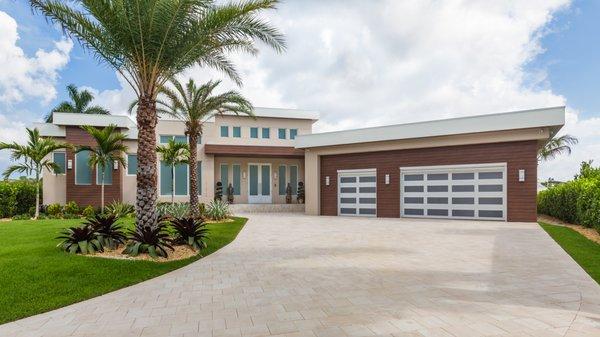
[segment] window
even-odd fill
[[[220,136],[223,137],[229,137],[229,130],[228,126],[221,126],[220,129]]]
[[[197,164],[196,170],[197,180],[197,187],[198,195],[202,195],[202,161],[198,161]]]
[[[266,139],[270,138],[270,129],[268,128],[262,128],[262,138]]]
[[[90,155],[89,151],[82,151],[75,154],[75,185],[92,185],[92,171],[89,165],[89,161]]]
[[[229,179],[228,181],[229,176],[228,171],[228,164],[221,164],[220,167],[220,172],[221,176],[220,177],[223,189],[223,195],[226,195],[226,192],[229,185]]]
[[[171,139],[175,140],[175,142],[180,143],[187,143],[187,136],[183,135],[160,135],[160,143],[163,144],[167,144]]]
[[[236,138],[241,138],[241,127],[233,127],[233,137]]]
[[[138,164],[137,159],[137,155],[135,154],[128,154],[127,157],[127,175],[136,175],[137,171],[137,166]]]
[[[284,165],[280,165],[278,171],[279,195],[285,195],[287,186],[286,181],[286,166]]]
[[[202,136],[200,135],[198,135],[197,142],[197,144],[201,144],[202,142]]]
[[[250,137],[253,138],[258,138],[258,128],[256,127],[251,127],[250,130]]]
[[[292,195],[296,195],[297,194],[298,178],[298,167],[296,166],[290,166],[290,183],[292,190]]]
[[[297,129],[290,129],[290,139],[292,139],[292,140],[296,138],[298,131]]]
[[[241,195],[241,166],[238,164],[234,164],[233,166],[232,164],[233,181],[234,195]]]
[[[281,139],[286,139],[286,129],[284,128],[279,128],[278,131],[278,138]]]
[[[184,196],[188,194],[188,165],[184,164],[180,164],[175,166],[173,170],[172,167],[165,164],[164,161],[161,161],[160,166],[160,191],[162,196],[168,196],[172,194],[173,186],[174,184],[175,195],[180,196]],[[172,170],[174,172],[174,182],[173,180]]]
[[[111,160],[106,167],[104,169],[104,181],[103,185],[112,185],[112,179],[113,163]],[[98,185],[102,185],[102,169],[98,164],[96,167],[96,184]]]
[[[174,136],[174,139],[176,143],[180,143],[187,144],[187,136],[183,135],[177,135],[179,136]]]
[[[57,174],[65,174],[66,170],[66,153],[64,152],[54,152],[53,155],[53,161],[58,167],[57,171],[54,172]]]

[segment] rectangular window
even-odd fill
[[[286,166],[284,165],[280,165],[278,171],[278,175],[279,175],[278,179],[279,187],[279,195],[285,195],[287,186],[286,181]]]
[[[286,139],[286,129],[284,128],[279,128],[278,131],[278,138],[281,139]]]
[[[198,135],[197,142],[197,144],[201,144],[202,142],[202,136],[200,135]]]
[[[65,174],[66,170],[66,153],[64,152],[54,152],[53,155],[53,161],[58,167],[57,171],[55,171],[55,174]]]
[[[258,128],[256,127],[251,127],[250,130],[250,137],[253,138],[258,138]]]
[[[290,132],[290,139],[292,139],[292,140],[296,138],[298,131],[297,129],[290,129],[289,134]]]
[[[75,185],[92,185],[92,171],[89,165],[89,161],[90,155],[89,151],[82,151],[75,154]]]
[[[221,126],[220,129],[220,136],[223,137],[229,137],[229,130],[228,126]]]
[[[267,139],[270,138],[270,129],[268,128],[262,128],[262,137],[263,139]]]
[[[241,195],[241,166],[238,164],[234,164],[233,166],[232,164],[233,181],[234,195]]]
[[[187,136],[183,135],[177,135],[179,136],[174,136],[174,139],[176,143],[181,143],[186,144],[187,142]]]
[[[183,135],[160,135],[160,140],[159,140],[161,144],[166,144],[171,140],[173,140],[178,143],[188,143],[187,136]]]
[[[221,178],[221,182],[223,187],[223,195],[226,195],[227,187],[228,189],[229,182],[228,177],[229,179],[228,168],[228,164],[221,164],[220,169]]]
[[[234,138],[241,138],[241,127],[233,127],[232,133]]]
[[[112,185],[113,162],[111,160],[106,167],[104,169],[104,185]],[[96,184],[98,185],[102,185],[102,168],[98,165],[97,164],[96,171]]]
[[[197,178],[197,187],[198,195],[202,195],[202,161],[198,161],[197,164],[196,170]]]
[[[160,189],[161,195],[162,195],[166,196],[171,195],[173,182],[172,181],[172,175],[171,166],[166,165],[163,160],[160,163]]]
[[[169,140],[173,138],[173,136],[167,135],[160,135],[160,142],[161,144],[165,144],[169,142]]]
[[[296,195],[297,194],[298,180],[298,167],[296,166],[290,166],[290,183],[292,190],[292,195]]]
[[[174,184],[175,195],[184,196],[188,194],[188,165],[184,164],[176,165],[173,170],[175,175],[174,182],[172,179],[173,176],[172,167],[165,164],[164,161],[161,161],[160,166],[160,191],[162,196],[168,196],[172,194],[173,186]]]
[[[261,168],[261,193],[264,197],[271,194],[270,189],[270,179],[271,175],[270,170],[270,166],[266,165],[262,165]]]
[[[189,181],[188,172],[188,164],[180,164],[175,166],[175,195],[184,196],[188,195],[188,185]]]
[[[127,157],[127,175],[136,175],[137,171],[137,155],[135,154],[128,154]]]

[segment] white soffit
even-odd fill
[[[297,135],[295,145],[298,148],[305,148],[374,142],[464,134],[542,127],[550,127],[553,135],[565,124],[565,106],[499,113],[429,121],[349,130],[303,135]]]

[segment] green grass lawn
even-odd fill
[[[47,311],[90,298],[155,277],[186,265],[200,258],[199,256],[183,260],[163,263],[150,261],[133,261],[98,258],[67,254],[56,247],[59,241],[54,239],[63,228],[79,224],[82,220],[46,220],[32,221],[18,221],[0,222],[0,309],[0,324]],[[207,248],[201,252],[203,256],[210,254],[233,241],[248,219],[236,217],[234,222],[209,224],[210,235]],[[125,223],[128,227],[134,225],[131,219]]]
[[[543,229],[569,254],[594,280],[600,284],[600,244],[593,242],[574,230],[570,228],[562,226],[551,225],[544,223],[540,223]]]

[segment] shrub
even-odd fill
[[[160,256],[164,258],[168,256],[166,249],[174,250],[171,244],[171,240],[168,233],[166,231],[166,224],[162,221],[155,227],[146,226],[138,230],[130,230],[129,237],[130,242],[127,244],[123,253],[128,254],[132,256],[136,256],[142,253],[148,253],[151,257],[156,258]]]
[[[592,228],[600,225],[600,179],[593,179],[588,182],[582,192],[577,201],[577,217],[578,223],[584,226]]]
[[[115,250],[119,244],[124,244],[126,239],[121,226],[116,223],[117,217],[113,214],[104,214],[98,213],[91,217],[87,218],[84,224],[91,227],[96,234],[98,240],[103,247],[108,247]]]
[[[14,191],[13,193],[13,188],[9,182],[0,182],[0,198],[0,218],[5,218],[10,217],[14,215],[16,211],[16,197]]]
[[[31,219],[31,215],[27,214],[23,214],[19,215],[16,215],[11,218],[14,220],[29,220]]]
[[[60,214],[56,216],[56,218],[69,219],[80,219],[81,217],[81,215],[77,214],[71,214],[68,213],[64,214]]]
[[[73,254],[78,253],[86,254],[90,253],[94,253],[97,251],[102,251],[102,246],[97,239],[93,227],[86,225],[78,227],[71,227],[64,230],[60,233],[62,234],[56,238],[64,240],[57,245],[66,251]]]
[[[105,212],[116,216],[116,218],[130,217],[134,215],[135,210],[133,205],[125,203],[114,201],[113,202],[106,206],[105,208]]]
[[[188,203],[160,203],[157,205],[157,209],[159,216],[164,217],[168,217],[179,218],[188,216],[190,211],[190,207]]]
[[[63,208],[60,204],[56,203],[47,205],[46,212],[49,216],[57,216],[62,213],[63,209]]]
[[[67,214],[75,215],[80,214],[80,209],[76,202],[74,201],[70,201],[66,203],[64,207],[64,213]]]
[[[216,220],[222,220],[227,218],[231,214],[229,209],[229,205],[227,202],[223,202],[222,200],[217,199],[212,201],[208,206],[206,211],[206,215],[211,219]]]
[[[198,213],[200,216],[201,217],[205,217],[206,215],[206,205],[203,203],[199,203],[198,208]]]
[[[184,244],[188,245],[195,250],[198,251],[206,247],[206,241],[208,230],[202,221],[191,217],[186,217],[182,218],[174,218],[171,222],[172,228],[177,232],[173,243],[180,244]]]
[[[96,212],[95,211],[94,207],[90,205],[89,205],[83,209],[82,214],[85,218],[93,217]]]
[[[35,211],[35,183],[28,179],[20,179],[18,180],[14,180],[0,181],[0,218],[5,218],[28,213],[29,209],[33,206]]]

